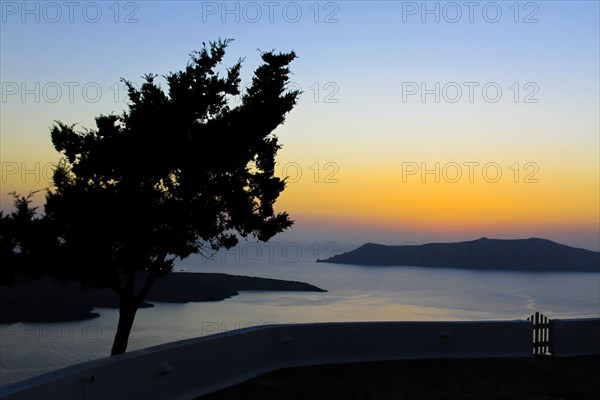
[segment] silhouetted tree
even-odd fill
[[[8,193],[13,197],[14,211],[7,215],[0,211],[0,258],[1,262],[0,275],[0,284],[11,285],[19,281],[38,278],[48,273],[56,263],[56,258],[58,254],[58,244],[57,237],[51,227],[48,220],[40,217],[37,213],[37,207],[31,207],[32,199],[37,192],[31,192],[26,196],[21,196],[14,192]]]
[[[125,352],[135,314],[157,278],[171,271],[175,259],[198,253],[208,256],[222,247],[229,248],[236,245],[239,237],[253,236],[264,242],[293,224],[287,213],[274,212],[274,204],[286,183],[274,175],[275,156],[280,147],[273,130],[284,122],[286,114],[295,106],[299,92],[286,89],[290,72],[288,66],[295,57],[294,53],[262,52],[263,63],[255,70],[251,85],[236,108],[228,106],[233,96],[239,96],[241,59],[221,75],[218,71],[230,40],[219,40],[194,53],[185,69],[165,76],[168,86],[167,93],[155,82],[156,75],[146,75],[139,89],[126,80],[130,107],[121,115],[101,115],[96,118],[96,129],[77,131],[74,125],[67,125],[57,121],[51,132],[53,146],[64,155],[53,176],[54,188],[47,194],[46,215],[58,228],[66,271],[61,272],[97,286],[109,286],[118,293],[120,300],[120,316],[111,355]]]

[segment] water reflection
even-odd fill
[[[222,265],[206,263],[185,266],[191,272],[216,272],[304,281],[326,289],[328,293],[246,292],[223,302],[175,304],[158,303],[156,307],[139,310],[129,348],[133,350],[168,342],[253,326],[269,324],[336,321],[463,320],[523,319],[533,311],[540,311],[552,318],[600,317],[600,274],[568,273],[547,273],[485,272],[399,267],[365,267],[300,262],[279,266],[275,263]],[[4,385],[62,367],[109,355],[119,313],[115,310],[99,309],[101,316],[97,319],[69,323],[0,325],[0,384]]]

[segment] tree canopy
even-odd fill
[[[24,279],[35,279],[45,275],[55,268],[57,259],[58,239],[47,219],[41,218],[37,213],[37,207],[31,207],[32,199],[38,191],[34,191],[25,196],[21,196],[14,192],[8,193],[13,197],[15,209],[16,210],[6,215],[0,210],[0,258],[2,262],[0,273],[0,284],[11,285]]]
[[[245,93],[240,92],[242,59],[225,70],[221,66],[229,40],[218,40],[193,53],[185,69],[164,75],[168,88],[166,92],[158,83],[157,75],[147,74],[139,88],[130,81],[124,81],[128,89],[129,107],[120,115],[101,115],[96,117],[96,129],[82,129],[57,121],[51,130],[52,144],[62,156],[53,176],[53,189],[47,192],[44,217],[56,230],[62,260],[58,274],[98,286],[110,286],[120,295],[120,319],[112,354],[124,352],[135,313],[156,279],[172,270],[174,260],[197,252],[206,256],[222,247],[229,248],[236,245],[239,238],[255,237],[264,242],[293,224],[287,213],[274,211],[274,204],[286,183],[274,174],[275,157],[281,146],[273,133],[296,104],[299,92],[287,88],[290,73],[289,65],[296,57],[294,53],[261,52],[263,63],[255,70],[251,84]],[[232,96],[241,96],[240,105],[230,107]],[[144,280],[139,283],[141,270]]]

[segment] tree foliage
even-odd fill
[[[122,115],[101,115],[96,117],[96,129],[78,130],[77,126],[57,122],[51,130],[52,144],[64,156],[53,174],[54,188],[47,194],[45,210],[47,219],[57,228],[63,260],[61,274],[98,286],[110,286],[119,294],[121,303],[120,318],[113,354],[123,352],[135,313],[156,279],[172,270],[174,260],[197,252],[207,256],[222,247],[229,248],[237,244],[238,238],[255,237],[263,242],[292,225],[287,213],[274,211],[274,204],[285,185],[285,181],[274,175],[275,157],[281,146],[273,132],[285,119],[296,103],[299,92],[286,89],[294,53],[265,52],[261,54],[263,63],[255,70],[252,82],[246,93],[240,93],[242,59],[224,71],[219,71],[229,40],[218,40],[194,53],[185,69],[165,76],[168,90],[163,90],[153,74],[145,75],[143,84],[138,88],[127,80],[129,107]],[[240,96],[242,101],[235,107],[230,106],[232,96]],[[144,271],[145,282],[136,286],[139,271]]]
[[[48,220],[41,218],[37,213],[37,207],[31,207],[32,200],[37,191],[33,191],[26,196],[21,196],[14,192],[8,193],[13,197],[14,211],[6,215],[0,210],[0,258],[2,262],[0,273],[0,284],[11,285],[23,280],[39,278],[57,266],[58,246],[58,240]]]

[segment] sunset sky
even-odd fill
[[[394,243],[466,240],[483,236],[499,238],[541,237],[599,251],[600,245],[599,1],[479,2],[403,2],[399,1],[281,2],[193,2],[189,1],[91,2],[2,2],[0,63],[2,88],[0,124],[2,173],[1,207],[10,210],[10,190],[24,193],[49,186],[51,164],[59,159],[50,142],[49,128],[55,119],[91,128],[97,114],[121,113],[126,104],[121,77],[140,83],[143,73],[164,74],[184,68],[192,51],[217,38],[235,38],[227,52],[225,67],[244,57],[243,84],[248,84],[260,60],[260,50],[295,51],[299,57],[292,65],[293,85],[304,92],[297,106],[276,133],[283,145],[276,170],[290,182],[278,203],[278,209],[288,211],[296,222],[294,229],[281,237],[287,240]]]

